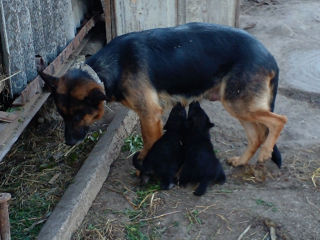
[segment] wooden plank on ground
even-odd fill
[[[0,136],[1,134],[0,143],[0,162],[19,137],[25,128],[29,123],[32,119],[35,114],[36,114],[43,104],[46,101],[50,94],[48,93],[40,93],[42,94],[37,94],[26,104],[19,111],[15,112],[17,119],[11,123],[0,123]]]
[[[0,123],[1,121],[4,122],[13,122],[18,117],[17,114],[13,113],[0,111]]]

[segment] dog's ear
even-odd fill
[[[96,88],[92,89],[89,93],[89,94],[86,98],[87,103],[93,106],[95,106],[97,105],[102,101],[106,100],[107,97],[106,96],[101,90],[102,89]]]
[[[59,78],[57,78],[53,76],[47,74],[43,72],[39,72],[39,74],[44,81],[47,85],[49,88],[51,92],[55,92],[55,90],[56,90]]]

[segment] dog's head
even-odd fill
[[[200,130],[202,129],[205,130],[209,129],[215,126],[214,123],[211,122],[208,116],[205,112],[200,106],[199,102],[195,101],[194,101],[189,105],[188,118],[186,122],[186,127],[189,128],[196,128]]]
[[[187,117],[186,111],[185,109],[180,102],[173,107],[170,113],[167,121],[164,127],[165,130],[172,130],[179,131],[183,130],[184,124]]]
[[[65,126],[65,142],[69,145],[74,145],[85,137],[91,124],[102,117],[104,113],[104,105],[103,103],[106,98],[103,89],[103,87],[90,78],[90,76],[85,72],[81,70],[71,70],[61,77],[57,78],[43,73],[39,73],[51,91],[58,111],[64,120]]]

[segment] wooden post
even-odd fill
[[[3,240],[9,240],[11,239],[10,232],[10,226],[8,208],[8,202],[11,198],[11,195],[8,193],[0,193],[0,239]]]
[[[112,0],[104,0],[105,5],[104,9],[105,21],[106,33],[106,37],[107,43],[111,41],[115,36],[115,28],[114,5],[114,1]]]
[[[235,27],[239,28],[240,26],[240,0],[236,0],[235,3]]]

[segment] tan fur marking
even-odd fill
[[[90,91],[96,88],[98,88],[103,92],[104,92],[101,86],[95,82],[91,81],[89,81],[82,84],[78,85],[73,88],[71,92],[71,96],[79,100],[83,100],[85,98],[89,95]]]
[[[94,122],[102,118],[102,117],[104,113],[104,106],[103,102],[101,102],[98,107],[98,110],[94,111],[92,114],[88,114],[84,115],[84,116],[81,121],[80,120],[79,126],[88,126],[92,124]]]
[[[149,150],[152,146],[162,135],[162,124],[161,117],[163,110],[159,102],[159,98],[157,93],[155,89],[151,86],[146,74],[140,72],[139,76],[133,76],[129,74],[125,74],[122,80],[122,86],[125,90],[125,98],[121,103],[133,110],[139,115],[144,146],[140,153],[138,157],[139,159],[143,159],[146,155]]]
[[[60,104],[57,104],[57,108],[65,114],[68,114],[68,110],[67,109],[64,105]]]
[[[57,89],[57,93],[60,94],[67,94],[68,88],[67,90],[66,81],[64,77],[62,77],[58,80]]]

